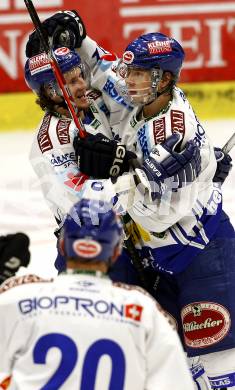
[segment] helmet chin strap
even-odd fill
[[[175,84],[175,80],[172,80],[160,93],[157,89],[157,85],[154,89],[153,87],[153,99],[151,99],[148,103],[144,104],[147,106],[151,104],[154,100],[158,98],[162,95],[167,93],[171,91]]]
[[[152,99],[150,99],[147,103],[143,104],[147,106],[149,105],[156,99],[162,95],[167,93],[170,92],[175,84],[176,80],[175,78],[171,80],[167,86],[160,92],[158,90],[158,86],[160,81],[161,81],[163,74],[163,73],[162,69],[154,69],[153,68],[151,77],[152,79]]]
[[[174,86],[176,81],[176,77],[174,77],[164,89],[160,92],[158,91],[158,87],[159,83],[162,79],[164,73],[162,69],[153,69],[152,74],[152,87],[154,92],[157,98],[158,97],[170,91],[173,87]]]

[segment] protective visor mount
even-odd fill
[[[160,68],[145,69],[134,66],[129,66],[121,60],[120,60],[117,66],[116,74],[118,79],[115,85],[118,92],[125,100],[126,102],[135,106],[148,104],[155,100],[157,96],[159,82],[162,78],[163,72]],[[149,80],[137,82],[139,81],[137,79],[132,85],[132,81],[127,81],[132,71],[149,73]],[[138,83],[140,85],[138,88]]]

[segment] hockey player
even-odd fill
[[[121,142],[125,141],[127,148],[135,152],[142,163],[141,178],[145,177],[145,190],[148,185],[147,198],[144,205],[135,194],[129,203],[128,211],[134,221],[129,221],[130,229],[136,249],[142,258],[146,273],[153,268],[161,273],[160,281],[157,286],[157,295],[164,308],[170,312],[177,320],[184,345],[188,355],[193,361],[193,372],[199,386],[206,388],[199,371],[194,366],[200,354],[213,389],[235,388],[235,347],[235,310],[233,299],[235,288],[235,278],[234,257],[235,237],[234,230],[222,209],[222,197],[219,185],[212,183],[216,169],[216,161],[212,144],[182,91],[175,86],[179,76],[184,56],[183,49],[177,41],[160,33],[148,34],[141,36],[129,44],[121,61],[108,61],[108,54],[85,34],[81,19],[75,12],[65,11],[54,15],[45,22],[45,27],[56,44],[63,38],[73,48],[77,48],[81,56],[88,61],[93,70],[93,86],[101,91],[110,113],[109,121],[114,135]],[[186,187],[181,188],[176,184],[172,191],[167,191],[160,179],[165,176],[159,163],[166,150],[158,145],[164,142],[175,130],[183,135],[179,146],[180,151],[190,139],[200,147],[202,162],[202,169],[198,179]],[[101,146],[95,136],[78,142],[77,146],[84,172],[92,173],[92,151],[97,154],[102,154]],[[118,86],[123,98],[117,91]],[[89,152],[89,159],[84,160]]]
[[[45,197],[60,226],[63,218],[77,199],[82,197],[84,184],[88,177],[80,171],[74,149],[73,142],[78,134],[78,130],[71,118],[61,91],[57,84],[46,53],[41,53],[27,60],[25,66],[25,79],[29,87],[37,96],[37,102],[45,113],[35,135],[30,154],[30,159],[34,169],[40,180]],[[106,107],[98,91],[86,92],[89,85],[89,69],[76,52],[62,46],[54,50],[54,54],[63,73],[67,84],[72,94],[79,112],[80,118],[84,123],[86,131],[90,133],[101,132],[108,137],[113,138],[105,113]],[[128,160],[136,156],[131,152],[126,151],[125,155],[122,160],[121,173],[129,169]],[[112,144],[115,153],[116,141]]]
[[[13,234],[9,234],[4,236],[0,236],[0,284],[4,282],[7,279],[15,275],[21,266],[26,267],[28,266],[30,260],[29,243],[29,239],[27,235],[23,233],[17,233]]]
[[[75,154],[77,136],[78,132],[74,123],[71,119],[60,90],[57,85],[54,75],[50,67],[49,60],[44,52],[27,59],[25,67],[25,78],[28,85],[38,96],[38,103],[46,112],[37,132],[32,146],[30,158],[35,171],[40,179],[45,197],[49,203],[60,227],[62,226],[64,217],[73,203],[84,195],[84,191],[89,190],[89,186],[97,192],[96,184],[91,180],[87,186],[88,175],[83,175],[83,168],[86,169],[86,158],[90,158],[89,150],[85,156],[81,148],[79,155]],[[128,151],[125,145],[113,140],[111,130],[109,126],[107,109],[99,91],[90,91],[86,97],[87,77],[87,71],[79,56],[75,51],[62,47],[58,47],[54,51],[55,56],[67,82],[89,135],[88,140],[92,139],[92,134],[98,131],[97,140],[103,153],[94,154],[93,166],[94,172],[92,176],[109,178],[109,172],[120,174],[129,170],[129,160],[136,157],[135,153]],[[179,139],[174,135],[165,143],[167,164],[171,167],[165,166],[165,177],[176,175],[180,172],[178,183],[182,186],[186,184],[186,178],[194,179],[200,173],[200,155],[199,148],[189,142],[180,156],[173,150]],[[127,190],[125,176],[123,181],[120,176],[114,189],[111,181],[107,184],[112,187],[107,192],[109,197],[115,198],[116,192],[126,194]],[[135,174],[130,174],[127,179],[132,179],[132,186],[135,190],[133,178]],[[56,267],[61,270],[60,262],[58,257]],[[80,153],[85,157],[85,165],[83,158],[80,165]]]
[[[152,298],[141,288],[118,283],[114,285],[105,275],[108,269],[117,258],[122,242],[122,227],[118,216],[104,203],[83,199],[74,206],[65,220],[60,241],[61,249],[66,257],[67,271],[52,281],[31,275],[10,279],[3,284],[0,290],[0,370],[11,374],[10,389],[26,390],[48,388],[69,390],[73,389],[90,390],[94,389],[143,390],[193,390],[193,385],[182,348],[176,332],[168,322],[161,309]]]

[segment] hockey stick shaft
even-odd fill
[[[225,154],[229,153],[234,146],[235,144],[235,131],[233,134],[226,143],[223,147],[222,150]]]
[[[61,71],[57,61],[51,49],[45,32],[36,10],[31,0],[24,0],[27,9],[36,31],[38,35],[44,51],[45,51],[49,59],[51,67],[58,84],[62,91],[63,96],[65,100],[69,111],[74,121],[79,132],[79,136],[82,138],[86,138],[86,132],[84,127],[77,115],[78,113],[77,107],[68,87],[65,80],[62,72]]]

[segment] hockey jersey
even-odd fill
[[[83,197],[84,189],[84,185],[88,177],[80,172],[78,163],[73,144],[74,139],[78,136],[78,130],[73,120],[65,117],[60,117],[46,112],[35,134],[31,148],[30,155],[30,160],[34,170],[40,182],[44,196],[59,225],[62,225],[65,216],[76,201]],[[108,121],[108,111],[105,105],[100,92],[96,91],[90,91],[88,95],[90,102],[90,106],[84,121],[84,125],[87,132],[94,134],[101,132],[109,138],[113,138]]]
[[[194,388],[181,345],[176,332],[168,322],[154,300],[141,289],[121,284],[113,284],[110,280],[90,275],[61,275],[53,281],[44,280],[34,275],[29,275],[10,279],[0,288],[0,371],[11,374],[10,390],[54,389],[69,390],[73,389],[88,390],[104,390],[108,389],[125,390],[168,390],[172,388],[179,390],[185,389],[190,390]]]
[[[220,186],[212,181],[216,168],[216,162],[213,145],[183,92],[180,88],[174,87],[171,100],[165,110],[151,118],[145,118],[141,115],[141,107],[131,107],[118,93],[116,87],[117,78],[116,73],[118,60],[109,62],[109,55],[92,40],[87,36],[79,50],[81,57],[88,62],[93,72],[92,86],[101,91],[105,104],[109,111],[109,122],[114,139],[126,145],[128,149],[136,153],[140,164],[150,153],[152,148],[163,143],[172,133],[178,131],[182,136],[181,149],[182,151],[188,141],[193,140],[200,149],[202,170],[198,178],[192,183],[183,188],[176,191],[169,191],[159,200],[152,202],[149,191],[144,197],[134,181],[132,173],[122,175],[113,186],[118,196],[119,207],[128,212],[131,218],[127,226],[137,249],[146,264],[164,272],[174,273],[181,272],[189,263],[207,244],[219,227],[222,209],[222,196]],[[140,183],[142,181],[141,170],[136,169]],[[105,193],[111,193],[110,183],[105,184],[110,187]],[[159,156],[162,152],[162,147],[158,146]]]
[[[82,197],[93,198],[110,201],[120,213],[131,217],[125,227],[146,267],[152,267],[165,273],[178,273],[185,269],[195,256],[204,249],[219,227],[222,210],[222,196],[220,186],[212,182],[216,167],[213,145],[181,89],[175,87],[172,94],[172,99],[167,108],[154,117],[145,119],[140,113],[141,108],[130,106],[118,93],[115,86],[117,79],[116,73],[117,61],[109,61],[109,55],[87,36],[78,52],[89,64],[93,72],[92,85],[95,90],[90,93],[92,115],[88,116],[85,124],[86,130],[93,133],[100,132],[126,145],[128,149],[136,153],[140,165],[156,145],[161,159],[162,149],[160,145],[174,132],[178,131],[182,134],[181,150],[189,140],[193,140],[200,147],[202,170],[198,178],[192,183],[176,191],[167,191],[160,200],[152,201],[150,188],[144,179],[141,169],[133,169],[119,177],[115,182],[108,180],[93,180],[80,173],[74,152],[73,139],[78,134],[74,122],[65,118],[59,118],[46,114],[35,137],[31,152],[31,160],[35,170],[41,181],[44,194],[50,205],[57,220],[61,222],[73,203]],[[134,179],[138,175],[138,184]],[[143,185],[145,189],[144,196],[142,189]]]

